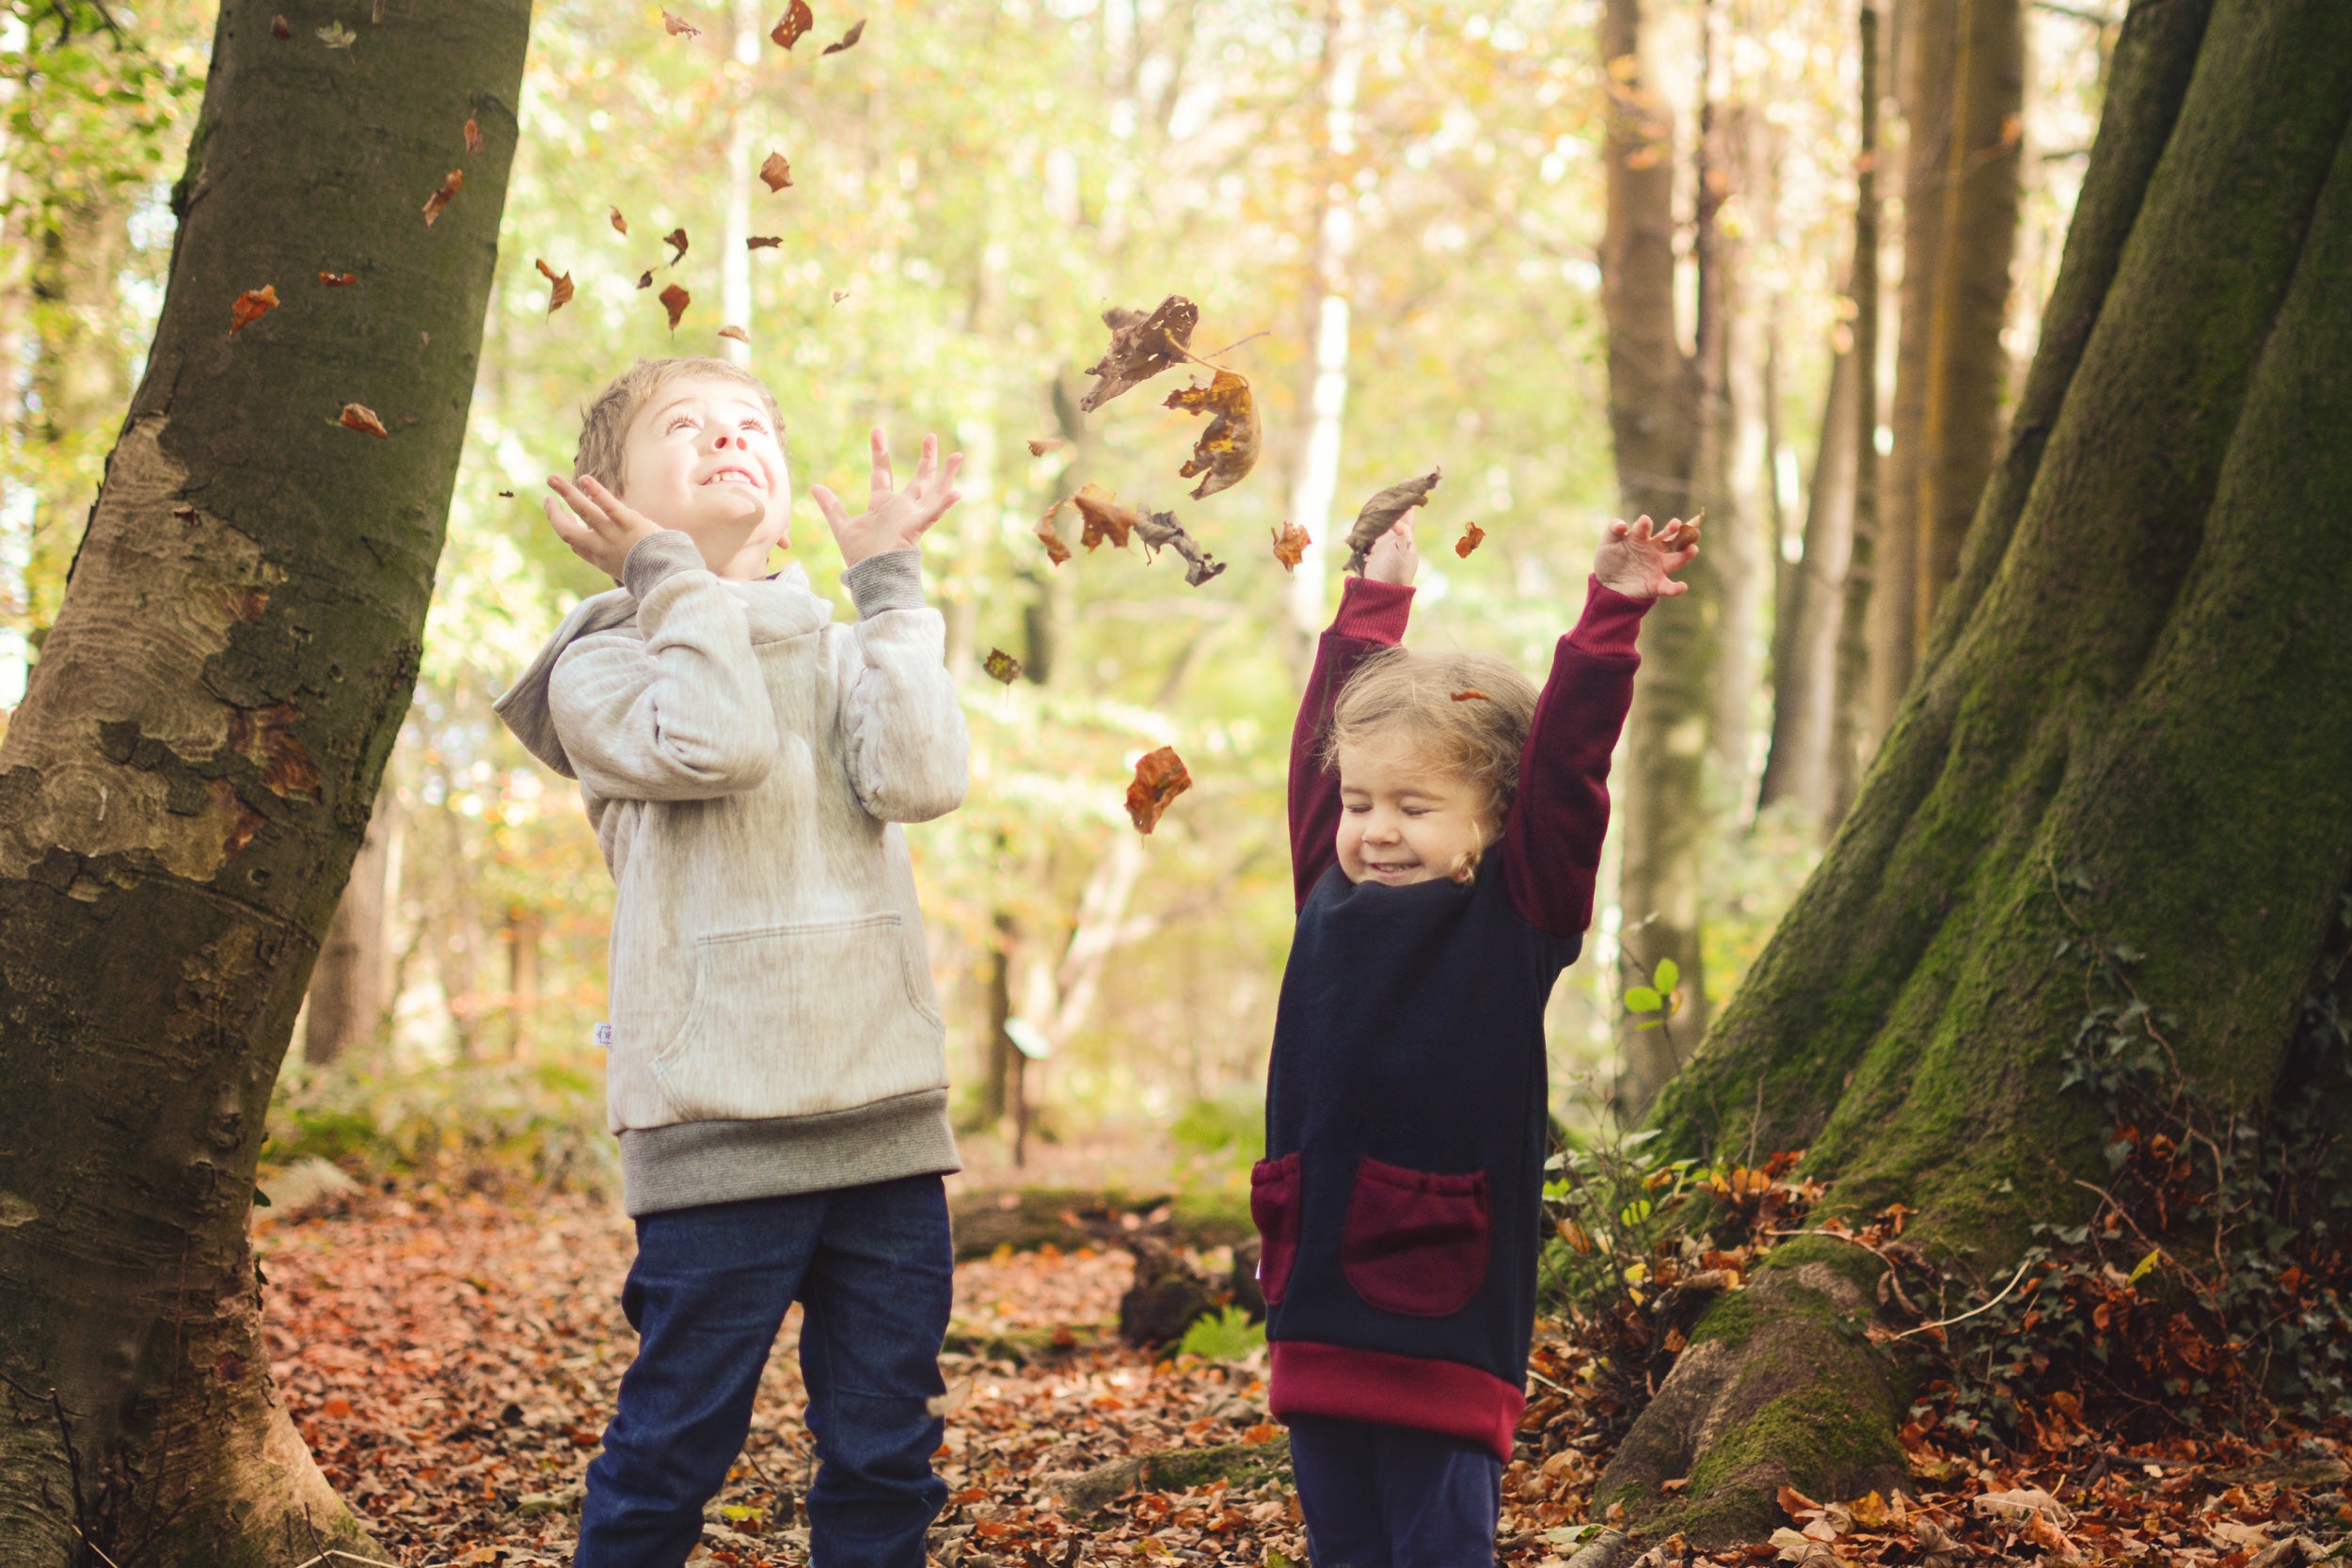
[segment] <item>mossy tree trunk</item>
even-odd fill
[[[2110,96],[2033,369],[1908,698],[1830,852],[1654,1119],[1685,1151],[1802,1148],[1834,1212],[1863,1216],[1899,1200],[1919,1211],[1905,1238],[1990,1272],[2019,1255],[2034,1222],[2087,1212],[2103,1127],[2087,1100],[2059,1093],[2062,1052],[2086,1007],[2082,967],[2055,958],[2063,940],[2123,955],[2191,1085],[2210,1105],[2262,1108],[2278,1090],[2296,1016],[2352,856],[2352,40],[2335,0],[2164,0],[2134,7],[2117,47]],[[1846,1243],[1813,1238],[1782,1247],[1748,1290],[1715,1305],[1603,1480],[1597,1500],[1711,1541],[1761,1535],[1781,1480],[1819,1497],[1899,1481],[1897,1378],[1857,1333],[1876,1260]],[[1660,1482],[1687,1475],[1687,1495],[1662,1498]]]
[[[367,1539],[315,1468],[272,1388],[246,1223],[271,1085],[409,696],[472,386],[509,165],[530,11],[517,0],[417,0],[332,49],[316,33],[356,19],[317,6],[285,8],[291,38],[272,38],[273,0],[228,0],[220,14],[207,92],[175,207],[182,220],[162,318],[56,623],[0,752],[0,1565],[275,1566]],[[231,301],[266,284],[282,303],[231,337]],[[337,424],[348,402],[380,414],[388,439]],[[465,185],[430,227],[421,205],[460,168]],[[326,289],[320,272],[357,273],[356,286]],[[469,117],[487,145],[466,150]]]

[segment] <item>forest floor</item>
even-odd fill
[[[608,1202],[548,1194],[451,1195],[432,1186],[361,1193],[257,1221],[277,1386],[329,1479],[402,1565],[568,1563],[581,1486],[635,1340],[617,1306],[632,1246],[628,1223]],[[1239,1361],[1163,1360],[1121,1345],[1111,1328],[1133,1265],[1125,1250],[1046,1249],[960,1264],[955,1324],[943,1360],[953,1407],[937,1464],[953,1497],[931,1539],[940,1568],[990,1568],[1140,1559],[1212,1568],[1280,1568],[1308,1555],[1277,1427],[1268,1421],[1262,1350]],[[1817,1502],[1784,1492],[1788,1522],[1772,1541],[1710,1554],[1717,1565],[1777,1560],[1808,1568],[2025,1560],[2281,1568],[2345,1552],[2343,1445],[2283,1432],[2265,1441],[2180,1439],[2126,1453],[2080,1429],[2033,1455],[1914,1449],[1914,1491]],[[1550,1329],[1539,1344],[1524,1454],[1507,1472],[1500,1557],[1517,1568],[1567,1559],[1586,1533],[1589,1492],[1608,1454],[1592,1420],[1581,1353]],[[765,1374],[744,1458],[712,1508],[696,1560],[744,1565],[804,1562],[807,1517],[795,1506],[811,1472],[796,1359],[797,1309]],[[1220,1480],[1112,1466],[1123,1458],[1236,1444]],[[1653,1555],[1652,1568],[1694,1568],[1677,1537]]]

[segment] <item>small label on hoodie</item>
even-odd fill
[[[613,1042],[613,1032],[612,1024],[608,1022],[599,1022],[593,1028],[593,1043],[597,1049],[610,1051]]]

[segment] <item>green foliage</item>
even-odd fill
[[[294,1066],[281,1075],[272,1101],[268,1139],[261,1155],[264,1173],[320,1157],[364,1180],[390,1177],[479,1186],[519,1180],[597,1194],[618,1187],[617,1158],[604,1131],[601,1082],[566,1063],[503,1063],[368,1073],[306,1071]]]
[[[1179,1353],[1212,1361],[1240,1361],[1267,1343],[1263,1323],[1252,1323],[1242,1308],[1230,1306],[1196,1320],[1186,1330],[1177,1348]]]
[[[1170,1123],[1170,1136],[1181,1150],[1196,1156],[1218,1157],[1248,1165],[1263,1157],[1264,1143],[1264,1110],[1261,1101],[1237,1096],[1220,1100],[1195,1100]]]

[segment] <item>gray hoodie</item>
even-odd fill
[[[861,562],[845,576],[862,619],[842,626],[797,566],[765,581],[723,580],[706,568],[690,536],[671,530],[641,541],[624,562],[624,586],[579,605],[495,709],[534,756],[577,781],[617,888],[610,951],[609,1122],[620,1139],[629,1213],[847,1186],[960,1167],[947,1121],[943,1024],[932,988],[902,823],[938,817],[961,804],[968,783],[968,736],[944,660],[944,620],[923,605],[917,550],[894,551]]]

